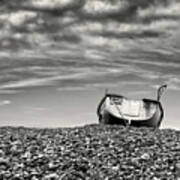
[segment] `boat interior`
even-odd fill
[[[130,99],[127,98],[122,96],[116,96],[110,95],[112,96],[107,96],[105,102],[106,106],[105,106],[108,111],[112,114],[119,118],[128,119],[138,120],[151,118],[157,110],[158,102],[153,100],[147,99],[138,100]]]

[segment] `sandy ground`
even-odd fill
[[[27,128],[21,127],[17,128],[9,127],[4,127],[0,128],[0,179],[8,179],[12,180],[29,179],[35,180],[39,179],[48,180],[67,180],[72,179],[76,180],[84,179],[89,180],[130,179],[128,180],[137,179],[151,179],[155,180],[162,179],[180,179],[180,131],[169,129],[158,130],[154,133],[153,129],[143,127],[141,128],[130,127],[129,130],[122,126],[114,125],[98,125],[94,124],[82,127],[72,128],[43,129]]]

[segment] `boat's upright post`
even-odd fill
[[[157,101],[160,102],[160,99],[162,95],[167,87],[167,84],[165,84],[163,85],[158,88],[157,95]],[[161,124],[162,118],[161,119],[158,124],[157,124],[155,128],[154,133],[156,133],[159,128],[160,124]]]
[[[163,93],[167,87],[166,83],[165,85],[163,85],[158,88],[157,95],[157,101],[160,101],[160,99]]]

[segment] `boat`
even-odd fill
[[[140,127],[144,126],[149,127],[159,128],[161,124],[162,120],[164,116],[164,113],[162,105],[160,101],[160,99],[164,91],[167,87],[167,85],[163,85],[158,88],[157,94],[157,98],[156,100],[150,99],[139,99],[141,100],[131,99],[121,95],[115,94],[110,93],[106,92],[105,95],[100,102],[97,108],[97,114],[99,119],[99,123],[102,124],[120,124],[126,126],[131,126]]]

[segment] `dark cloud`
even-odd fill
[[[170,4],[171,0],[151,0],[153,1],[145,0],[139,0],[135,1],[131,0],[126,0],[118,1],[120,0],[110,1],[103,1],[95,0],[97,1],[84,0],[80,0],[72,1],[64,5],[49,3],[54,6],[38,6],[31,3],[31,1],[26,1],[18,0],[14,1],[10,0],[11,1],[2,1],[2,4],[6,6],[6,8],[10,10],[11,11],[23,10],[24,11],[32,11],[40,13],[47,13],[56,16],[61,16],[65,15],[65,13],[69,12],[73,12],[75,17],[76,16],[81,19],[85,19],[97,21],[111,19],[119,21],[127,21],[134,20],[135,16],[136,16],[139,9],[145,9],[151,6],[156,5],[154,6],[161,5],[166,6]],[[91,10],[87,10],[83,8],[89,3],[93,3],[95,4],[99,2],[103,2],[105,6],[109,4],[117,8],[115,10],[107,7],[107,10],[102,9],[98,11]],[[98,3],[97,5],[94,6],[98,6]]]
[[[180,15],[176,15],[170,14],[172,15],[168,14],[167,15],[163,14],[158,14],[156,15],[146,16],[138,19],[139,22],[144,24],[148,24],[154,22],[154,21],[158,22],[156,21],[166,20],[175,21],[179,21],[180,19]]]
[[[22,81],[23,86],[34,84],[42,83],[47,80],[39,80],[38,73],[43,74],[48,81],[62,81],[59,72],[66,71],[70,68],[78,68],[77,72],[82,71],[82,75],[80,81],[81,85],[89,81],[94,83],[100,83],[108,81],[107,83],[119,80],[120,76],[126,80],[122,75],[131,69],[129,80],[139,73],[142,72],[139,76],[143,77],[148,70],[153,71],[149,75],[149,79],[154,78],[154,74],[160,67],[164,67],[155,78],[157,79],[166,72],[174,74],[173,70],[174,68],[177,76],[179,66],[176,67],[179,55],[173,56],[167,56],[167,53],[171,53],[170,48],[175,47],[174,53],[179,50],[178,30],[179,26],[180,6],[177,1],[163,0],[81,0],[69,0],[65,1],[37,0],[13,0],[5,1],[0,2],[1,7],[0,20],[1,30],[0,37],[0,52],[15,51],[18,58],[15,59],[16,64],[10,63],[8,67],[23,68],[22,73],[13,72],[13,76],[18,74],[19,81]],[[25,65],[34,66],[39,66],[37,67],[44,70],[35,70],[34,77],[31,73],[25,73],[26,70]],[[64,78],[65,84],[73,84],[74,78],[76,79],[72,72],[72,81],[68,81],[69,76]],[[33,76],[35,81],[30,81],[26,84],[22,77],[28,78]],[[4,72],[7,73],[8,81],[14,78],[8,70]],[[53,69],[46,72],[46,68],[51,67],[61,67],[64,69]],[[159,50],[159,56],[154,55],[156,50]],[[49,76],[53,76],[54,74],[58,76],[54,78],[49,78]],[[19,56],[23,56],[24,60],[19,60]],[[14,86],[20,86],[18,80]],[[98,80],[93,74],[98,74]],[[140,68],[136,71],[136,65]],[[28,54],[30,59],[25,58]],[[39,59],[41,56],[46,58]],[[37,56],[39,58],[31,58]],[[3,67],[2,62],[0,68]],[[150,51],[150,54],[145,53]],[[101,68],[99,73],[99,67]]]
[[[97,12],[87,12],[83,10],[79,11],[78,14],[80,18],[81,19],[95,21],[105,20],[109,20],[112,19],[110,20],[122,21],[120,22],[125,21],[129,21],[136,12],[137,11],[137,7],[131,6],[126,8],[125,8],[114,11],[100,12],[102,11],[95,13]]]
[[[131,0],[127,0],[128,3],[132,6],[138,7],[137,6],[142,8],[146,8],[150,6],[154,5],[158,6],[156,5],[160,5],[167,6],[168,5],[173,1],[169,0],[150,0],[152,1],[146,0],[137,0],[135,1]]]
[[[121,22],[129,22],[138,20],[138,11],[141,9],[146,9],[151,6],[159,6],[157,5],[167,6],[169,5],[171,1],[169,0],[151,0],[153,1],[145,0],[139,0],[135,1],[131,0],[121,1],[115,0],[117,1],[113,1],[113,5],[119,7],[115,11],[114,9],[106,11],[102,9],[102,10],[94,12],[95,11],[87,11],[82,8],[78,13],[81,19],[86,19],[95,21],[104,20],[109,20],[109,19]],[[96,2],[98,2],[97,0]],[[119,3],[120,2],[122,3]]]
[[[29,49],[31,48],[31,44],[26,40],[22,39],[17,39],[9,37],[10,38],[7,38],[1,39],[0,45],[0,49],[3,50],[8,51],[6,50],[15,51],[21,49],[23,46],[23,49]]]
[[[32,11],[44,13],[47,13],[59,16],[64,14],[65,13],[69,11],[76,11],[81,8],[84,4],[84,0],[80,0],[72,1],[71,2],[66,4],[67,5],[58,5],[54,4],[54,6],[37,6],[32,4],[31,1],[26,1],[16,0],[18,1],[14,1],[4,2],[4,3],[7,7],[9,9],[17,11],[17,10]]]
[[[118,39],[121,38],[119,39],[124,38],[128,38],[132,39],[137,38],[158,38],[164,35],[165,34],[159,31],[147,30],[143,30],[145,31],[137,32],[123,32],[119,33],[115,32],[110,32],[106,31],[100,32],[93,32],[92,34],[99,36],[101,36],[105,37]]]
[[[56,42],[62,42],[63,41],[73,43],[79,43],[81,40],[80,36],[79,36],[75,34],[69,33],[70,34],[67,33],[65,34],[61,34],[63,35],[56,34],[52,36],[52,39]]]

